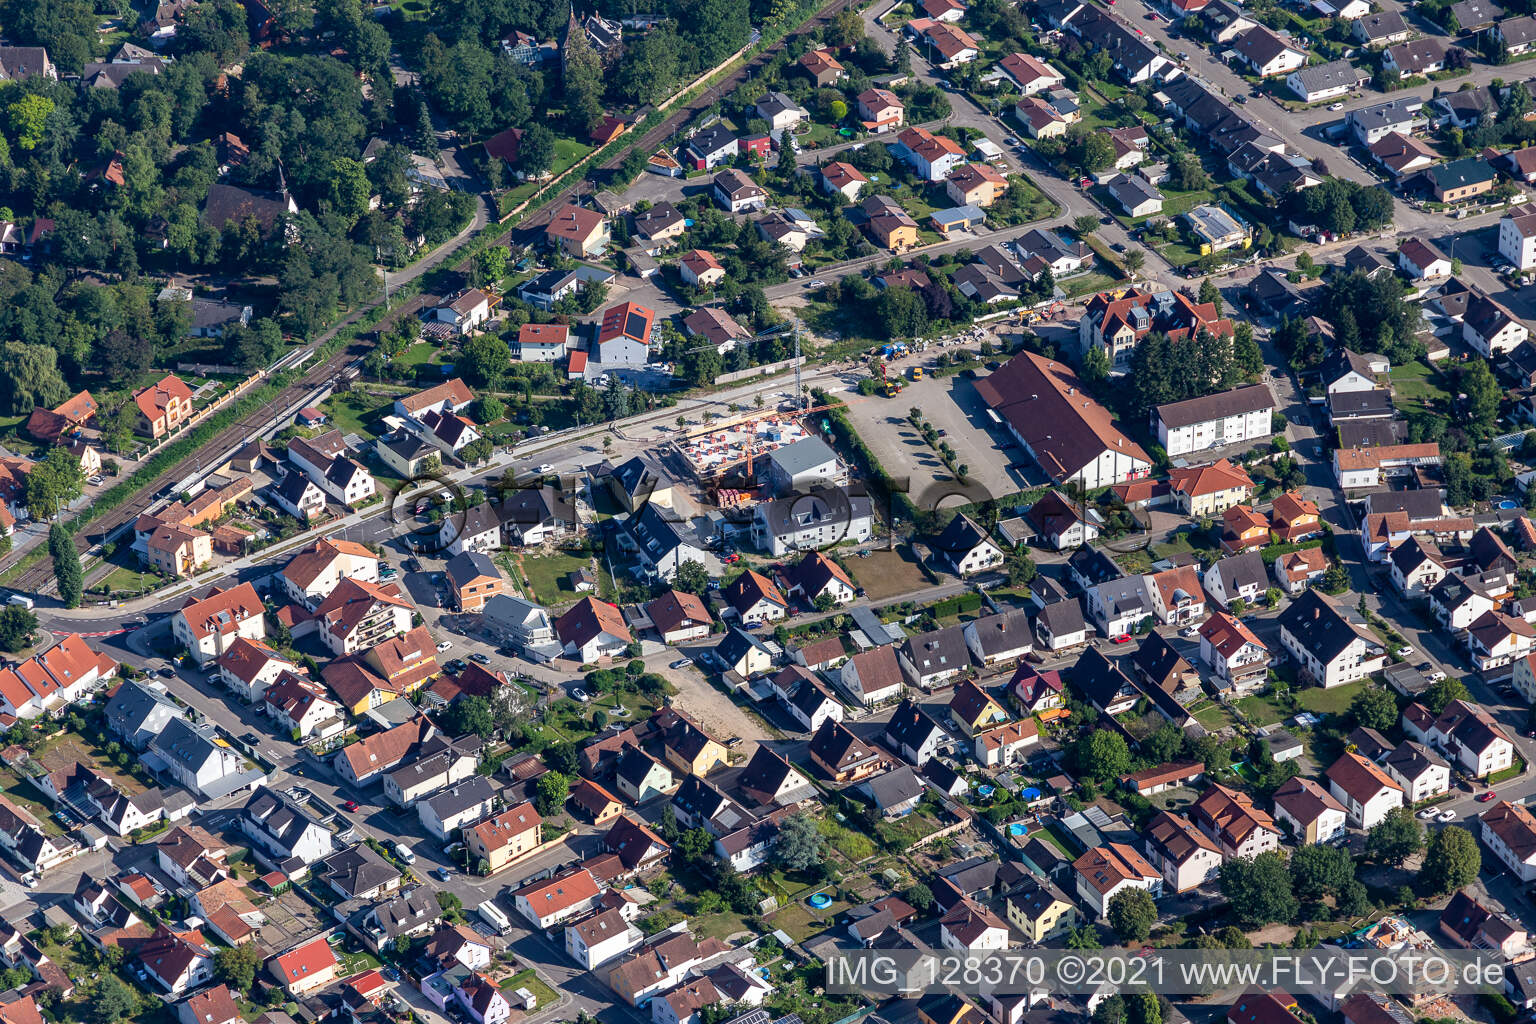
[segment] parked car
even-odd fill
[[[450,640],[441,640],[436,645],[436,651],[440,653],[452,649],[454,643]]]
[[[691,659],[687,657],[683,657],[671,663],[670,668],[675,669],[679,669],[691,666],[693,663]]]
[[[1497,799],[1497,792],[1490,790],[1476,797],[1478,802],[1485,803],[1491,802]]]
[[[343,809],[349,812],[356,812],[359,808],[359,804],[356,800],[348,799],[342,803]]]
[[[1453,810],[1448,809],[1436,815],[1436,820],[1443,823],[1453,821],[1457,819],[1457,813]]]
[[[537,470],[538,473],[543,474],[553,473],[554,469],[552,464],[545,463],[540,465]]]
[[[490,662],[490,658],[482,652],[476,652],[469,655],[469,660],[482,665],[488,664]]]
[[[591,700],[590,696],[582,687],[575,687],[570,692],[571,697],[581,703],[586,703]]]
[[[1343,109],[1344,105],[1343,101],[1339,101],[1328,105],[1326,109],[1331,112],[1336,112]]]

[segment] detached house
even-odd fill
[[[1248,794],[1214,783],[1190,808],[1191,817],[1197,827],[1218,844],[1224,857],[1250,857],[1278,848],[1279,835],[1271,816],[1258,808]]]
[[[1286,781],[1276,792],[1274,798],[1276,820],[1287,826],[1292,836],[1298,843],[1311,844],[1329,842],[1345,833],[1348,814],[1343,804],[1314,780],[1298,776]]]
[[[1382,821],[1390,809],[1403,805],[1403,788],[1374,763],[1357,753],[1350,751],[1342,755],[1325,773],[1332,794],[1346,809],[1350,822],[1361,829],[1369,829]]]
[[[1491,851],[1511,872],[1521,885],[1536,880],[1536,819],[1528,807],[1501,799],[1480,815],[1481,838]]]
[[[1314,590],[1309,590],[1284,610],[1279,618],[1281,644],[1304,671],[1327,688],[1364,678],[1380,670],[1385,663],[1385,648],[1361,626],[1357,625],[1337,603]]]

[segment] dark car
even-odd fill
[[[259,744],[260,739],[255,733],[249,732],[241,736],[241,740],[242,742],[252,746]]]
[[[450,673],[457,674],[463,671],[467,667],[467,663],[463,659],[455,658],[444,664],[444,669]]]
[[[422,566],[418,559],[411,557],[404,560],[403,566],[407,572],[418,572],[422,571]]]
[[[158,675],[163,678],[174,678],[176,674],[174,669],[170,667],[163,667],[158,670]]]

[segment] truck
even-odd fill
[[[10,605],[19,606],[32,611],[35,607],[35,602],[33,598],[20,594],[12,594],[7,599],[6,603]]]
[[[488,900],[477,906],[477,911],[481,918],[500,935],[504,935],[511,929],[511,922],[505,913],[494,905],[493,901]]]
[[[911,380],[916,381],[921,381],[924,377],[924,369],[920,366],[912,366],[909,371]]]

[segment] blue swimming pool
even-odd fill
[[[823,892],[818,892],[807,899],[808,904],[813,908],[818,909],[823,909],[831,904],[832,898]]]
[[[1027,826],[1019,821],[1008,825],[1008,832],[1010,836],[1022,836],[1028,833]]]

